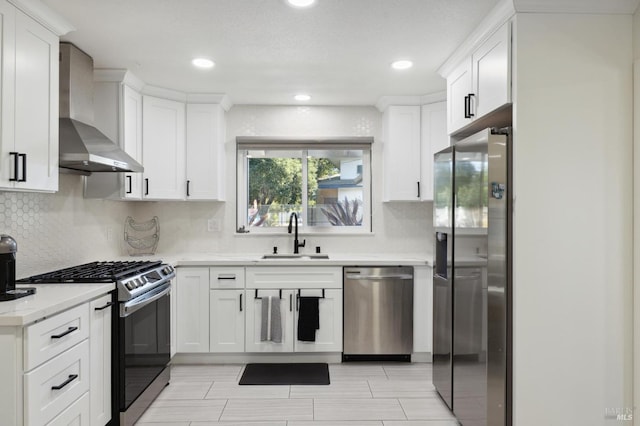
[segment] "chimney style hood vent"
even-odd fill
[[[143,167],[100,131],[88,123],[93,123],[93,59],[71,43],[60,43],[60,82],[59,157],[59,167],[72,170],[88,175],[94,172],[143,172]]]

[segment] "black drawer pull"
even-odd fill
[[[236,276],[234,275],[232,275],[224,276],[221,275],[217,277],[217,280],[236,280]]]
[[[69,327],[67,330],[60,334],[51,336],[52,339],[58,339],[63,337],[79,329],[77,328],[79,327]]]
[[[51,389],[54,390],[59,390],[63,388],[69,384],[74,380],[79,377],[77,374],[73,374],[68,376],[68,379],[61,384],[56,386],[52,386]]]
[[[113,305],[115,303],[111,302],[108,302],[108,303],[101,307],[94,308],[95,311],[101,311]]]

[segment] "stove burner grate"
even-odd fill
[[[17,283],[103,283],[116,282],[123,278],[126,278],[149,270],[161,264],[161,261],[117,261],[113,262],[94,262],[62,269],[17,280]]]

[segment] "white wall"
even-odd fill
[[[11,235],[18,242],[17,265],[17,276],[22,277],[44,272],[59,268],[97,260],[110,260],[121,255],[120,242],[129,208],[127,203],[99,200],[86,200],[82,197],[83,183],[81,177],[61,173],[59,181],[59,191],[55,194],[8,192],[0,192],[0,233]]]
[[[323,253],[394,253],[426,256],[432,252],[432,203],[401,203],[385,204],[381,203],[382,179],[381,113],[372,107],[244,106],[234,106],[227,114],[226,160],[227,178],[226,187],[227,199],[226,203],[167,202],[135,203],[134,217],[140,221],[156,215],[160,217],[161,235],[158,250],[159,254],[170,254],[195,252],[216,253],[261,253],[270,252],[273,246],[278,246],[281,252],[292,252],[293,238],[289,235],[275,235],[236,234],[236,160],[235,141],[237,136],[373,136],[375,141],[372,150],[372,209],[373,235],[326,236],[306,235],[307,245],[302,251],[313,252],[315,246],[321,246]],[[216,219],[221,225],[219,232],[207,232],[207,219]]]
[[[515,197],[513,313],[514,317],[514,424],[518,426],[621,424],[613,420],[605,420],[605,409],[632,408],[632,133],[631,17],[622,15],[578,15],[518,14],[515,32],[514,83]]]

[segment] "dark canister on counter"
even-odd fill
[[[15,290],[16,270],[16,260],[17,244],[15,240],[10,236],[2,234],[0,237],[0,295],[4,295],[11,293]]]

